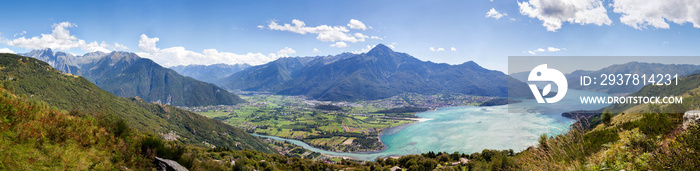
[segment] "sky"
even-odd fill
[[[422,60],[440,63],[459,64],[472,60],[486,68],[508,73],[508,56],[697,56],[700,43],[700,2],[688,0],[453,0],[403,1],[215,1],[1,1],[0,5],[4,7],[0,14],[0,52],[23,53],[35,49],[50,48],[79,55],[95,51],[124,51],[133,52],[167,67],[176,65],[225,63],[229,64],[244,63],[259,65],[282,57],[335,55],[344,52],[363,53],[380,42],[399,52],[404,52]]]

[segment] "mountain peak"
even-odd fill
[[[43,49],[34,49],[29,52],[25,53],[26,54],[35,54],[39,55],[44,54],[50,54],[52,56],[54,54],[52,50],[53,49],[47,48]]]
[[[394,51],[392,49],[385,45],[380,43],[370,50],[367,54],[384,54],[393,53]]]

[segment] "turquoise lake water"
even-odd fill
[[[340,156],[363,160],[373,160],[379,157],[386,157],[396,155],[419,154],[431,151],[471,153],[480,152],[484,149],[512,149],[519,152],[530,146],[537,144],[537,140],[542,133],[559,134],[566,132],[573,120],[561,116],[561,112],[581,110],[599,109],[607,105],[580,105],[578,96],[587,95],[593,95],[604,96],[608,94],[577,90],[569,90],[565,99],[555,104],[537,104],[534,99],[525,99],[520,103],[508,105],[486,107],[470,106],[450,107],[440,108],[436,110],[419,113],[416,115],[427,120],[385,130],[380,139],[387,147],[384,151],[371,153],[343,153],[328,151],[312,147],[301,141],[268,136],[256,135],[279,140],[286,140],[310,150],[333,156]],[[555,111],[559,113],[513,113],[513,108],[531,112],[546,106],[548,112]]]

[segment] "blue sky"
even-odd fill
[[[330,55],[346,52],[361,52],[378,43],[389,45],[396,51],[408,53],[420,59],[443,63],[458,64],[472,60],[489,69],[507,71],[507,56],[553,55],[560,56],[583,56],[587,55],[608,56],[622,55],[697,56],[700,43],[700,10],[698,2],[678,0],[613,0],[506,0],[473,0],[465,1],[433,0],[426,1],[144,1],[3,1],[0,22],[0,51],[22,53],[35,48],[52,48],[77,54],[98,50],[103,51],[117,50],[134,52],[166,66],[187,64],[242,63],[260,64],[280,57]],[[294,25],[302,21],[305,27]]]

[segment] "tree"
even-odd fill
[[[605,108],[605,109],[602,115],[602,121],[606,126],[610,126],[611,124],[612,118],[612,114],[609,109],[610,108]]]
[[[547,139],[548,141],[548,135],[547,137],[546,133],[543,133],[540,137],[538,141],[539,143],[539,148],[543,150],[547,150],[548,148]]]
[[[450,155],[452,156],[450,156],[452,160],[459,160],[460,156],[460,153],[457,151],[456,151],[452,154]]]

